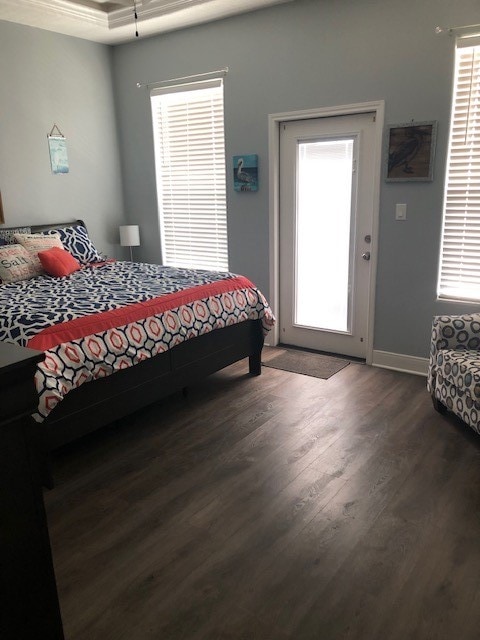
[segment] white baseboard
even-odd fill
[[[379,367],[417,375],[426,376],[429,362],[428,358],[424,358],[388,352],[377,350],[373,350],[372,365]]]

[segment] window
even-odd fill
[[[465,39],[457,44],[455,68],[455,79],[447,172],[438,296],[442,298],[466,300],[480,300],[480,45],[478,40]]]
[[[163,264],[171,266],[227,271],[228,267],[224,127],[223,84],[221,79],[153,90],[151,96],[154,135],[157,194],[161,233]]]

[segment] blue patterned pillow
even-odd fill
[[[17,244],[14,238],[14,234],[18,233],[25,234],[31,234],[31,227],[17,227],[19,228],[0,229],[0,244],[4,245],[9,244]]]
[[[49,235],[54,233],[60,235],[60,239],[65,249],[82,264],[85,265],[94,262],[100,262],[106,260],[96,249],[88,235],[87,229],[80,225],[73,225],[74,226],[50,229],[41,233]]]

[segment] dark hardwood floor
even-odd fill
[[[61,451],[54,460],[56,486],[45,497],[66,640],[335,640],[343,638],[369,640],[467,640],[480,638],[480,438],[454,418],[435,413],[422,378],[352,363],[327,381],[268,368],[257,378],[247,376],[248,363],[244,360],[191,389],[186,399],[180,394]]]

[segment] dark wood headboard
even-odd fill
[[[51,229],[67,227],[74,225],[80,225],[86,228],[85,223],[81,220],[77,219],[66,222],[57,222],[48,224],[36,225],[23,224],[21,223],[16,225],[12,227],[6,227],[2,225],[0,229],[5,230],[10,230],[17,229],[20,227],[30,227],[32,233],[37,233]]]

